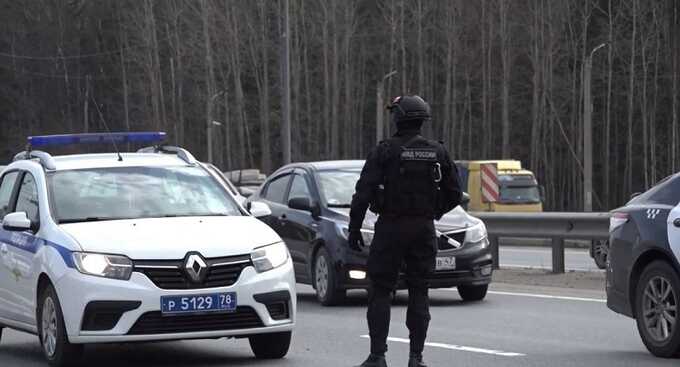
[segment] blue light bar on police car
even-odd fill
[[[121,132],[117,133],[94,133],[74,134],[35,136],[28,137],[28,143],[31,147],[52,146],[80,144],[110,144],[113,142],[118,143],[158,143],[164,141],[166,137],[166,132]]]

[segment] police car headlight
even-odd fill
[[[290,255],[286,245],[282,242],[270,245],[256,249],[251,253],[251,259],[257,272],[265,272],[281,266],[286,263]]]
[[[469,228],[466,232],[464,242],[466,245],[469,244],[471,245],[480,244],[484,247],[488,246],[487,231],[485,225],[481,222],[476,225]]]
[[[124,256],[103,254],[79,252],[74,252],[73,257],[77,270],[84,274],[108,278],[123,280],[129,280],[132,272],[133,265],[131,260]]]
[[[362,236],[363,241],[366,246],[370,246],[373,240],[375,232],[372,230],[365,229],[361,229],[360,232]],[[336,229],[340,235],[343,239],[348,240],[349,236],[349,231],[348,226],[344,224],[336,223]]]

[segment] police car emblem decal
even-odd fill
[[[659,209],[647,209],[646,214],[647,214],[647,218],[652,220],[655,219],[658,214],[659,214],[661,210]]]

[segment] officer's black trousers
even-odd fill
[[[427,276],[434,270],[436,253],[436,237],[432,218],[402,216],[398,217],[381,216],[376,224],[375,235],[371,246],[368,264],[368,273],[371,284],[367,316],[371,342],[371,353],[381,355],[387,351],[387,338],[389,331],[391,296],[399,279],[399,274],[403,270],[409,293],[409,299],[406,323],[410,333],[410,345],[412,353],[422,353],[430,320]]]

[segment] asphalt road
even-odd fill
[[[528,247],[500,246],[500,266],[506,268],[524,268],[547,269],[552,269],[552,253],[550,247]],[[575,249],[567,248],[565,251],[565,266],[567,270],[584,271],[602,271],[596,266],[587,249]]]
[[[633,321],[610,312],[602,301],[601,291],[551,290],[527,286],[507,289],[497,285],[485,302],[473,304],[462,303],[454,290],[433,290],[431,297],[433,318],[426,351],[426,358],[431,367],[442,366],[541,366],[678,366],[678,360],[664,360],[655,358],[648,353],[640,341]],[[258,361],[253,358],[246,340],[218,340],[94,346],[87,348],[83,365],[100,367],[175,366],[351,366],[358,363],[368,352],[368,340],[361,337],[367,333],[364,320],[366,300],[364,292],[352,292],[347,305],[325,309],[316,303],[310,287],[300,287],[299,302],[299,318],[291,350],[286,359],[275,361]],[[6,330],[0,346],[0,367],[44,366],[37,339],[33,336]],[[393,366],[404,366],[408,354],[407,331],[404,325],[406,295],[400,292],[394,308],[388,362]]]

